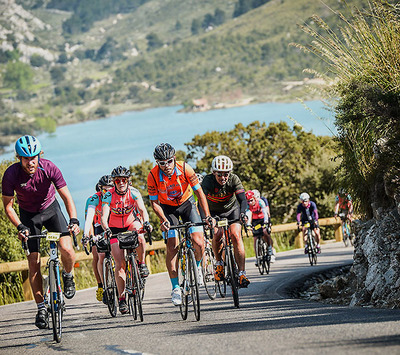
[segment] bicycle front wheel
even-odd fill
[[[234,256],[232,251],[229,245],[226,249],[226,262],[227,274],[226,272],[227,278],[227,283],[230,284],[234,303],[234,307],[239,308],[238,282],[238,274],[236,265],[234,260]]]
[[[179,252],[179,263],[180,265],[178,275],[179,280],[179,284],[181,289],[182,302],[180,306],[180,311],[182,319],[185,320],[187,319],[188,311],[189,289],[189,282],[187,274],[188,270],[189,270],[187,252],[181,249]]]
[[[126,281],[125,292],[128,306],[130,314],[133,316],[134,320],[138,319],[137,318],[136,308],[134,302],[134,297],[133,276],[132,267],[130,261],[128,261],[126,267]]]
[[[58,264],[54,261],[50,261],[49,268],[49,276],[50,298],[50,309],[52,320],[53,335],[53,339],[58,343],[60,343],[62,335],[62,329],[63,303],[63,297],[61,289],[60,277],[59,272],[59,268]]]
[[[257,238],[256,241],[256,246],[255,250],[256,252],[256,256],[257,266],[260,274],[263,275],[264,273],[264,260],[263,247],[263,243],[260,238]]]
[[[132,270],[133,274],[133,287],[134,293],[133,291],[135,309],[136,309],[138,315],[141,322],[143,322],[142,298],[141,287],[138,265],[133,257],[131,257],[130,260]]]
[[[348,233],[347,222],[343,222],[342,227],[343,240],[345,247],[348,247],[349,243],[349,237]]]
[[[216,298],[216,293],[217,283],[214,276],[214,272],[215,260],[211,249],[207,248],[206,248],[203,255],[202,264],[203,274],[203,278],[205,289],[209,298],[212,300]]]
[[[111,259],[106,257],[103,263],[103,281],[104,285],[103,285],[106,296],[107,305],[111,316],[116,318],[117,310],[117,290],[114,272],[112,264]]]
[[[200,319],[200,303],[199,292],[198,277],[198,273],[196,261],[193,250],[190,249],[188,255],[190,256],[189,269],[190,292],[192,300],[194,312],[195,314],[195,318],[198,322]]]

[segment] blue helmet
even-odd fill
[[[15,147],[15,151],[18,156],[25,157],[33,157],[39,155],[41,151],[42,150],[41,145],[38,139],[34,137],[29,135],[27,135],[20,137],[16,142]]]

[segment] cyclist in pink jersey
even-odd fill
[[[112,235],[129,230],[139,230],[143,228],[152,230],[149,220],[149,216],[144,204],[141,194],[138,190],[129,185],[129,179],[131,175],[130,170],[122,166],[118,166],[112,171],[111,175],[115,186],[105,194],[102,199],[102,211],[101,224],[108,238],[110,238],[111,252],[115,261],[115,269],[116,279],[119,296],[119,308],[121,313],[124,314],[128,312],[128,307],[126,302],[124,293],[125,289],[125,267],[124,252],[119,247],[117,238],[113,238]],[[139,268],[142,277],[146,277],[150,274],[145,262],[145,239],[142,233],[139,236],[139,245],[137,249],[138,258],[140,263]],[[134,214],[136,209],[140,214]]]
[[[87,199],[85,211],[85,223],[83,235],[83,240],[88,240],[90,236],[99,235],[104,232],[103,228],[101,226],[101,218],[102,198],[105,193],[113,187],[111,175],[105,175],[101,177],[96,185],[96,193]],[[97,248],[94,244],[92,250],[93,257],[92,262],[93,271],[97,281],[98,285],[96,292],[96,298],[99,302],[103,300],[102,266],[105,255],[104,253],[98,253]]]
[[[18,238],[23,241],[27,241],[27,236],[40,234],[43,226],[52,232],[58,232],[67,233],[71,231],[78,235],[80,230],[75,205],[66,183],[60,170],[49,160],[40,158],[42,152],[39,140],[32,136],[26,135],[21,137],[16,141],[15,148],[16,155],[19,161],[6,169],[2,179],[2,199],[6,215],[18,231]],[[44,304],[42,278],[40,267],[40,239],[29,239],[27,242],[30,253],[28,257],[29,279],[38,310],[34,324],[41,329],[48,328],[48,313]],[[73,278],[75,255],[70,236],[64,235],[58,242],[63,268],[64,293],[67,300],[75,296],[75,284]],[[56,190],[64,202],[70,220],[68,225],[56,199]],[[14,208],[15,199],[14,194],[16,194],[19,210],[19,216]]]

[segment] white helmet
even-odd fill
[[[229,157],[222,155],[218,155],[220,156],[215,157],[212,162],[212,170],[213,172],[217,171],[224,172],[229,172],[233,169],[233,165],[232,161]]]
[[[260,194],[259,190],[255,189],[253,190],[252,190],[254,194],[255,198],[259,199],[261,195]]]
[[[299,197],[301,201],[306,201],[310,200],[310,198],[309,194],[304,192],[305,193],[301,193]]]

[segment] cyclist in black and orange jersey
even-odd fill
[[[122,166],[118,166],[112,171],[111,175],[114,183],[114,187],[107,191],[102,200],[102,211],[101,224],[108,238],[110,238],[111,252],[115,261],[115,270],[116,280],[119,297],[119,310],[123,315],[129,311],[124,294],[126,277],[125,266],[124,250],[119,248],[118,239],[112,235],[122,232],[140,230],[144,228],[150,231],[152,230],[149,220],[149,216],[145,206],[140,192],[129,184],[129,179],[131,175],[130,170]],[[138,238],[139,244],[137,251],[139,262],[139,270],[142,277],[146,277],[150,274],[145,262],[145,242],[144,235],[141,233]],[[134,210],[138,210],[139,214],[134,214]]]
[[[217,216],[231,220],[240,220],[244,223],[246,218],[245,213],[248,207],[244,188],[238,176],[232,173],[233,165],[231,158],[221,155],[214,158],[212,162],[212,174],[206,175],[203,180],[202,187],[206,196],[211,216]],[[241,235],[241,224],[237,222],[230,225],[229,230],[234,248],[235,257],[239,270],[239,283],[241,287],[247,287],[250,282],[246,276],[245,267],[245,253],[243,241]],[[215,232],[212,244],[217,263],[216,264],[215,277],[217,281],[222,280],[224,276],[222,257],[222,229],[220,228]]]
[[[96,193],[91,196],[87,199],[85,210],[85,223],[83,235],[84,236],[83,240],[87,239],[91,236],[99,235],[104,232],[103,228],[101,226],[101,220],[102,198],[106,192],[113,187],[113,183],[111,175],[105,175],[101,177],[96,185]],[[93,244],[92,251],[93,258],[92,261],[92,266],[95,277],[98,284],[98,287],[96,291],[96,298],[99,302],[103,300],[102,268],[105,253],[98,253],[96,246]]]
[[[201,218],[196,207],[192,191],[196,194],[200,207],[204,209],[205,215],[207,222],[211,227],[213,223],[209,213],[207,202],[197,177],[192,167],[182,161],[176,161],[175,150],[169,143],[162,143],[155,147],[154,156],[157,164],[150,172],[147,179],[148,191],[151,204],[160,221],[164,237],[167,241],[167,245],[166,264],[171,282],[172,286],[172,290],[171,295],[173,304],[176,306],[182,304],[182,298],[180,286],[178,281],[177,236],[176,230],[170,230],[170,226],[174,226],[179,224],[179,216],[183,223],[188,222],[201,222]],[[201,261],[204,250],[204,242],[203,227],[199,226],[193,226],[190,230],[195,251],[195,256],[198,269],[198,280],[201,285],[202,279]]]

